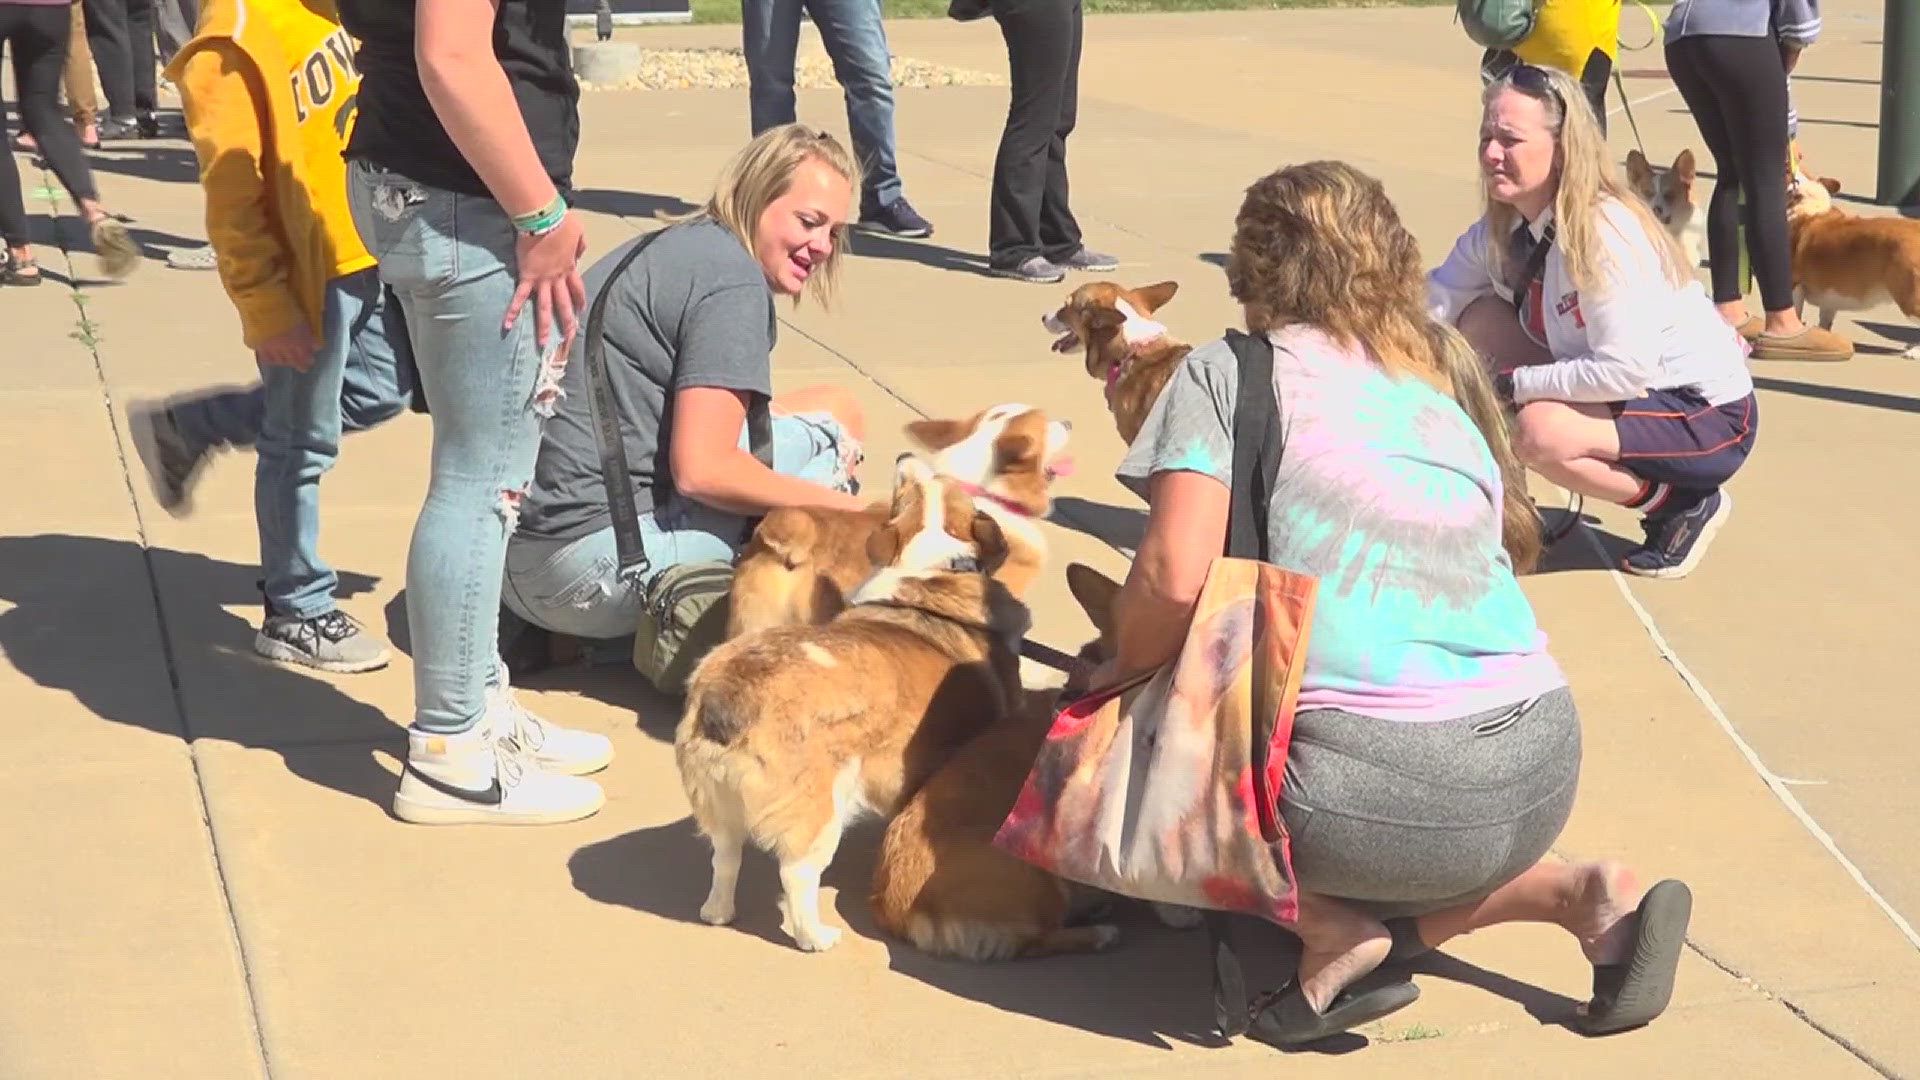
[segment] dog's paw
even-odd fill
[[[700,917],[706,923],[717,926],[730,924],[735,916],[735,904],[731,898],[709,898],[700,908]]]
[[[1093,948],[1097,951],[1105,950],[1113,947],[1120,941],[1121,935],[1119,927],[1109,924],[1098,924],[1089,928],[1093,931]]]
[[[809,929],[801,928],[791,932],[797,947],[803,951],[817,953],[826,951],[834,946],[840,939],[842,931],[837,928],[823,925]]]
[[[1202,925],[1203,913],[1200,909],[1184,905],[1152,901],[1151,906],[1155,914],[1164,925],[1177,929],[1190,929]]]
[[[1917,344],[1903,351],[1903,357],[1907,359],[1920,360],[1920,344]]]

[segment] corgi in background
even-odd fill
[[[1838,313],[1867,309],[1891,302],[1910,320],[1920,326],[1920,221],[1902,217],[1858,216],[1840,209],[1832,199],[1840,187],[1834,179],[1797,176],[1789,190],[1788,217],[1797,308],[1810,302],[1819,309],[1819,326],[1830,330]],[[1920,359],[1920,344],[1906,349],[1905,358]]]
[[[1628,152],[1626,170],[1630,188],[1650,204],[1655,215],[1680,243],[1693,269],[1704,264],[1707,250],[1704,206],[1696,196],[1697,165],[1692,150],[1682,150],[1669,168],[1656,168],[1638,148]]]

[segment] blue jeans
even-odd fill
[[[309,619],[333,610],[337,575],[318,555],[320,479],[336,462],[342,433],[370,429],[405,410],[409,392],[396,349],[406,349],[405,329],[383,301],[381,283],[370,268],[329,281],[317,353],[307,372],[276,365],[260,365],[262,382],[246,389],[221,390],[169,403],[169,412],[181,435],[195,451],[221,446],[254,447],[256,454],[255,506],[264,592],[270,613]]]
[[[863,167],[862,210],[873,210],[899,199],[902,188],[896,160],[890,53],[883,26],[881,0],[742,0],[743,46],[750,83],[750,114],[753,134],[796,120],[795,65],[803,9],[816,24],[844,93],[853,151]]]
[[[438,733],[462,733],[481,719],[497,663],[497,620],[506,540],[532,476],[544,406],[538,404],[565,354],[543,359],[530,309],[507,331],[501,326],[516,283],[515,231],[494,200],[434,188],[358,160],[349,166],[349,200],[357,229],[379,263],[379,275],[400,300],[433,428],[428,492],[412,534],[406,573],[407,615],[414,659],[415,728]],[[550,335],[547,350],[557,353],[558,341]]]
[[[507,549],[504,601],[509,611],[525,621],[556,632],[589,639],[631,639],[638,622],[643,596],[658,575],[671,567],[694,562],[731,561],[748,535],[748,519],[674,494],[665,505],[639,517],[640,533],[649,563],[647,574],[622,585],[617,576],[618,556],[612,525],[580,538],[556,540],[514,535]],[[777,472],[845,491],[853,490],[850,468],[859,447],[831,416],[820,412],[798,415],[776,415],[773,420],[773,467]],[[744,430],[740,446],[748,446]]]

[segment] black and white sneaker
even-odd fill
[[[146,470],[157,503],[173,516],[183,517],[191,511],[191,489],[209,455],[209,448],[193,446],[180,431],[171,413],[164,405],[154,402],[135,402],[128,407],[129,430],[137,454]]]
[[[391,656],[391,648],[343,611],[337,609],[309,618],[269,614],[254,641],[255,652],[267,658],[337,673],[359,673],[378,669],[387,665]]]
[[[857,227],[863,231],[905,238],[924,238],[933,234],[933,226],[902,197],[880,207],[863,207]]]
[[[1674,579],[1685,577],[1697,567],[1714,537],[1730,514],[1732,507],[1731,495],[1716,490],[1691,505],[1681,509],[1649,516],[1643,523],[1647,542],[1625,555],[1621,568],[1629,573],[1651,578]]]

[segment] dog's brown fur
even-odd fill
[[[1143,318],[1153,315],[1177,293],[1178,283],[1165,281],[1132,290],[1107,282],[1090,283],[1077,288],[1060,308],[1042,320],[1048,331],[1064,335],[1052,347],[1061,353],[1081,349],[1087,374],[1106,385],[1106,400],[1121,438],[1130,446],[1171,374],[1192,347],[1166,335],[1130,344],[1123,332],[1127,317],[1118,305],[1123,301]]]
[[[861,512],[795,506],[774,510],[764,517],[738,558],[729,598],[729,638],[776,626],[823,624],[846,607],[846,598],[873,570],[865,549],[870,538],[885,524],[889,513],[886,503],[874,503]],[[1043,410],[1031,409],[1006,421],[1001,433],[975,455],[959,445],[977,432],[989,409],[963,420],[917,420],[905,426],[908,437],[933,454],[938,470],[981,485],[994,501],[986,510],[1001,521],[1010,553],[996,575],[1016,598],[1023,598],[1045,560],[1045,546],[1037,531],[1013,527],[1008,515],[1042,518],[1050,510],[1048,432],[1051,421]]]
[[[1803,304],[1811,302],[1820,310],[1819,325],[1830,330],[1838,312],[1866,309],[1889,300],[1911,320],[1920,325],[1920,221],[1898,217],[1862,217],[1842,211],[1831,198],[1840,189],[1837,180],[1801,178],[1790,188],[1788,216],[1796,290]],[[1920,345],[1906,351],[1909,358],[1920,358]]]
[[[887,828],[872,883],[871,907],[880,928],[932,954],[983,960],[1099,950],[1116,943],[1119,931],[1111,924],[1068,925],[1073,916],[1105,893],[1074,885],[999,850],[991,840],[1019,792],[1051,726],[1053,695],[1035,692],[1021,709],[1013,710],[970,741],[938,769]],[[1067,568],[1068,585],[1101,635],[1082,651],[1082,659],[1095,662],[1114,653],[1112,604],[1120,586],[1087,566],[1071,563]]]
[[[933,476],[924,463],[905,458],[887,522],[867,542],[874,563],[882,568],[828,624],[778,627],[726,642],[704,659],[693,675],[675,742],[678,766],[698,827],[714,844],[714,878],[702,917],[712,923],[730,922],[741,849],[748,841],[778,858],[785,895],[786,929],[802,949],[814,952],[831,946],[840,933],[820,923],[817,895],[820,874],[831,861],[845,825],[865,811],[890,816],[960,744],[1008,712],[1019,702],[1017,643],[1028,627],[1027,611],[991,573],[1007,558],[1000,526],[951,480]],[[951,570],[929,560],[975,559],[978,569]]]

